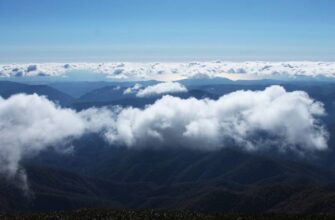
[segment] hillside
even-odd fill
[[[140,220],[144,219],[159,220],[238,220],[269,220],[267,219],[276,220],[304,220],[308,219],[319,220],[330,220],[335,218],[334,215],[321,214],[315,215],[282,214],[250,214],[228,213],[206,213],[187,211],[142,210],[130,210],[124,209],[120,210],[108,209],[83,209],[69,212],[64,211],[62,212],[53,212],[29,214],[0,214],[1,219],[28,220],[40,219],[43,220],[55,220],[59,219],[66,220],[89,220],[93,219],[102,220],[114,220],[118,219],[129,220]]]
[[[53,210],[61,208],[92,207],[147,208],[187,209],[208,211],[277,212],[303,213],[310,212],[334,212],[335,186],[334,177],[332,173],[303,162],[269,158],[265,156],[248,154],[237,151],[227,150],[206,153],[187,150],[128,150],[109,146],[97,148],[93,144],[103,144],[93,138],[83,140],[74,155],[60,156],[55,155],[51,152],[46,152],[33,161],[26,161],[32,189],[36,194],[36,205],[32,209]],[[54,203],[54,196],[58,198]]]

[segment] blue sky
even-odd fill
[[[121,61],[125,60],[144,61],[209,60],[217,59],[236,60],[335,60],[335,1],[330,0],[191,0],[55,0],[0,0],[0,62],[47,62],[70,61]]]

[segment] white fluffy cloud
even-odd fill
[[[63,75],[65,74],[67,70],[71,69],[69,64],[51,63],[43,63],[39,64],[16,64],[0,65],[0,76],[7,77],[21,77],[40,76],[56,76]]]
[[[319,123],[317,119],[325,113],[322,104],[314,101],[304,92],[286,92],[281,86],[273,86],[261,91],[239,91],[224,96],[217,100],[199,100],[192,98],[187,100],[170,96],[166,96],[144,109],[131,108],[123,109],[115,116],[114,121],[109,128],[105,130],[105,135],[111,143],[120,143],[131,147],[135,147],[151,145],[156,146],[166,146],[196,148],[204,150],[211,150],[229,146],[233,144],[247,150],[260,150],[264,148],[274,147],[280,151],[291,150],[296,151],[323,150],[327,148],[327,141],[328,135],[326,131]]]
[[[145,87],[138,83],[137,83],[132,87],[127,88],[123,93],[124,94],[136,94],[137,97],[142,97],[140,98],[164,94],[181,93],[186,92],[188,91],[186,87],[179,83],[175,82],[164,82],[153,85],[152,85]]]
[[[163,94],[172,93],[178,93],[187,92],[187,91],[186,87],[185,87],[179,83],[173,82],[166,82],[164,83],[160,83],[155,85],[149,86],[148,86],[145,88],[138,91],[136,95],[138,97],[145,97]]]
[[[85,128],[82,120],[75,111],[68,109],[62,109],[46,98],[36,95],[28,95],[20,94],[11,97],[5,100],[0,97],[0,172],[7,174],[11,177],[15,176],[19,169],[19,162],[24,157],[33,155],[48,147],[53,147],[61,151],[70,149],[66,144],[70,139],[82,135]]]
[[[174,80],[184,78],[192,78],[198,74],[210,77],[216,77],[220,76],[227,77],[236,78],[236,77],[249,79],[252,78],[265,78],[290,79],[303,76],[310,77],[317,77],[322,76],[335,78],[335,62],[308,62],[310,61],[290,62],[224,62],[218,61],[216,62],[198,62],[188,63],[184,62],[176,63],[90,63],[69,63],[71,64],[57,63],[25,64],[18,64],[0,65],[0,76],[10,77],[11,76],[34,76],[43,75],[56,76],[63,75],[70,71],[83,70],[103,74],[112,79],[121,80],[148,80],[152,79],[165,80]]]
[[[114,107],[110,108],[93,108],[78,112],[68,109],[59,107],[44,97],[36,95],[16,95],[6,99],[0,99],[0,170],[13,176],[17,173],[20,161],[23,157],[32,155],[39,152],[48,147],[53,147],[59,150],[66,150],[70,139],[78,138],[86,133],[98,133],[104,136],[109,143],[121,145],[131,148],[156,147],[180,147],[204,150],[213,150],[221,148],[234,146],[246,150],[254,150],[273,149],[279,151],[290,150],[303,153],[327,149],[328,133],[319,121],[320,117],[324,115],[324,109],[322,104],[311,99],[306,93],[301,91],[288,92],[281,86],[271,86],[262,91],[239,91],[228,94],[216,100],[204,99],[200,100],[193,98],[183,99],[167,95],[143,109]]]

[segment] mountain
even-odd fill
[[[80,210],[54,212],[34,213],[26,213],[4,214],[0,217],[5,220],[23,220],[46,219],[78,219],[82,220],[101,219],[120,219],[124,220],[143,219],[168,220],[176,219],[181,220],[230,220],[234,219],[253,220],[304,220],[308,219],[321,220],[333,220],[335,217],[333,214],[327,214],[323,213],[317,214],[288,214],[260,213],[256,214],[252,213],[222,212],[217,212],[213,213],[184,210],[158,210],[146,209],[142,210],[136,209],[78,209]]]
[[[123,87],[112,85],[114,86],[108,86],[94,90],[80,97],[77,101],[80,102],[111,102],[122,99],[132,97],[132,98],[136,97],[135,94],[124,94],[124,91],[129,87]]]
[[[67,155],[59,155],[50,150],[43,153],[33,160],[27,160],[22,164],[26,168],[31,188],[36,198],[28,204],[29,210],[53,210],[94,207],[129,208],[186,209],[208,211],[275,212],[303,213],[316,212],[335,212],[335,178],[334,173],[325,169],[311,164],[305,160],[293,160],[285,158],[274,158],[268,155],[262,155],[244,152],[232,148],[214,152],[206,152],[175,148],[138,150],[106,145],[102,139],[96,136],[88,136],[74,143],[76,153]],[[0,204],[15,204],[8,195]],[[18,203],[16,207],[28,207]]]
[[[147,97],[137,97],[135,93],[124,93],[128,87],[112,86],[105,86],[107,87],[100,88],[92,91],[82,96],[78,99],[76,101],[73,105],[74,109],[80,110],[95,106],[96,107],[100,107],[108,105],[116,105],[137,107],[141,108],[148,104],[152,104],[159,99],[165,95],[170,95],[181,98],[186,99],[192,97],[199,99],[206,98],[216,99],[218,96],[202,90],[198,89],[192,89],[186,92],[161,94],[151,96]]]
[[[75,151],[70,154],[59,154],[50,149],[32,158],[26,158],[21,164],[26,171],[31,191],[26,193],[19,189],[14,182],[4,177],[0,178],[0,211],[47,211],[86,208],[187,209],[208,212],[220,211],[309,213],[320,212],[335,212],[335,176],[333,159],[335,155],[334,146],[335,123],[333,118],[334,112],[335,88],[332,83],[321,83],[313,84],[297,82],[282,84],[288,91],[299,90],[305,91],[314,98],[323,102],[329,115],[324,120],[330,135],[328,151],[313,154],[313,158],[286,154],[273,154],[269,152],[255,153],[242,151],[233,146],[219,151],[203,151],[177,148],[179,146],[167,146],[163,148],[148,147],[128,149],[124,147],[108,145],[99,135],[87,135],[72,142]],[[35,92],[66,104],[77,109],[114,104],[142,107],[159,99],[162,95],[140,99],[133,94],[122,94],[128,86],[110,85],[90,91],[79,98],[75,99],[48,86],[32,85],[1,81],[0,86],[0,94],[5,97],[22,92],[31,94]],[[258,85],[215,84],[188,87],[188,92],[172,94],[181,98],[208,98],[215,99],[227,93],[241,89],[260,90],[268,85]]]
[[[46,85],[31,85],[14,82],[8,81],[0,81],[0,94],[3,98],[7,98],[15,94],[21,93],[32,94],[37,93],[35,94],[46,96],[48,99],[58,103],[62,106],[70,106],[74,100],[74,98],[64,93],[57,90]]]
[[[281,157],[273,157],[271,153],[263,155],[245,152],[232,148],[225,149],[220,151],[208,152],[167,147],[163,149],[153,149],[129,150],[123,147],[111,146],[105,143],[103,139],[96,135],[89,135],[72,143],[76,150],[73,155],[60,155],[50,152],[46,152],[34,160],[44,164],[72,171],[83,175],[114,180],[125,181],[136,181],[152,182],[157,184],[162,183],[174,183],[203,181],[221,178],[226,181],[231,181],[240,184],[247,184],[282,175],[286,179],[293,177],[296,179],[306,179],[314,183],[331,181],[334,178],[332,173],[311,164],[312,160],[297,160],[297,157],[292,159],[285,155]],[[91,160],[91,158],[96,158],[96,160]]]
[[[149,80],[147,81],[128,81],[130,82],[116,81],[58,81],[47,84],[49,86],[65,93],[73,97],[78,98],[87,94],[95,90],[98,90],[104,87],[130,87],[134,86],[137,82],[143,85],[152,85],[158,83],[158,81],[153,80]]]
[[[136,197],[136,193],[142,188],[141,184],[124,184],[93,178],[82,176],[75,173],[43,166],[39,165],[34,165],[24,164],[29,179],[29,191],[24,191],[16,186],[14,182],[8,182],[8,180],[1,179],[0,184],[0,211],[34,211],[67,210],[88,207],[92,208],[97,207],[112,207],[119,208],[125,206],[121,203],[129,197]]]
[[[147,150],[141,151],[121,149],[106,149],[96,152],[93,146],[86,156],[81,153],[77,152],[78,156],[65,159],[59,165],[50,160],[46,163],[39,161],[25,161],[23,165],[27,171],[32,197],[25,197],[11,184],[7,184],[7,188],[0,187],[0,210],[31,210],[40,211],[63,210],[82,208],[90,208],[183,209],[203,211],[277,212],[293,213],[326,212],[334,212],[335,187],[333,174],[301,162],[275,160],[261,156],[246,154],[242,152],[227,150],[218,153],[212,152],[206,153],[202,152],[171,150]],[[3,180],[0,185],[4,184]]]
[[[107,82],[54,82],[47,85],[62,92],[63,92],[75,98],[79,98],[79,97],[96,89],[98,89],[109,85],[111,83]]]

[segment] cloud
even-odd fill
[[[173,82],[164,82],[166,83],[161,83],[154,85],[148,86],[145,88],[138,91],[136,95],[138,97],[145,97],[158,95],[170,93],[178,93],[187,92],[187,91],[186,87],[185,87],[179,83]]]
[[[284,79],[294,79],[302,76],[314,78],[321,76],[335,78],[335,62],[320,62],[302,61],[296,62],[292,61],[288,62],[266,62],[262,61],[244,62],[197,62],[189,63],[185,62],[167,63],[138,63],[134,62],[116,63],[52,63],[26,64],[7,64],[0,65],[0,76],[7,77],[26,77],[42,75],[49,76],[55,76],[66,75],[68,72],[81,70],[93,72],[99,74],[105,74],[108,78],[116,80],[150,80],[154,79],[159,80],[174,80],[182,78],[195,78],[198,76],[206,76],[210,78],[217,77],[235,77],[239,74],[241,77],[261,79],[263,78]]]
[[[199,100],[194,98],[184,99],[167,95],[142,109],[129,107],[123,108],[116,106],[109,108],[92,108],[79,112],[66,108],[61,108],[43,96],[19,94],[6,99],[0,99],[0,171],[10,176],[14,176],[20,172],[19,164],[22,158],[32,156],[50,147],[62,152],[71,150],[71,140],[82,136],[88,133],[98,133],[112,145],[118,145],[139,149],[147,147],[165,148],[167,147],[196,149],[206,151],[210,151],[228,147],[235,147],[249,151],[275,150],[281,152],[292,151],[300,154],[327,149],[328,133],[319,118],[325,114],[323,105],[309,97],[307,93],[301,91],[287,92],[282,86],[271,86],[262,91],[238,91],[222,96],[217,100],[203,99]]]
[[[137,83],[132,87],[130,87],[124,90],[123,94],[130,94],[138,92],[139,90],[142,86],[141,84]]]
[[[270,148],[280,151],[292,150],[298,152],[321,150],[327,149],[328,133],[317,119],[324,115],[323,105],[311,99],[306,93],[298,91],[294,92],[286,92],[281,86],[272,86],[262,91],[239,91],[223,96],[217,100],[199,100],[192,98],[186,100],[170,96],[165,96],[153,104],[144,109],[132,108],[122,109],[115,117],[111,127],[104,130],[104,136],[113,144],[117,143],[132,147],[144,147],[150,145],[163,148],[167,146],[193,148],[204,150],[212,150],[234,145],[246,150],[260,150]]]
[[[0,77],[21,77],[42,76],[58,76],[63,75],[67,72],[66,71],[72,69],[68,65],[70,64],[50,63],[43,63],[39,64],[16,64],[0,65]]]
[[[62,151],[70,150],[66,144],[73,138],[80,136],[83,132],[85,127],[82,120],[75,111],[68,109],[62,109],[44,97],[36,95],[31,95],[17,94],[5,100],[0,97],[0,157],[0,172],[6,174],[10,177],[14,177],[20,171],[19,163],[22,158],[33,155],[48,147],[53,147],[57,150]]]

